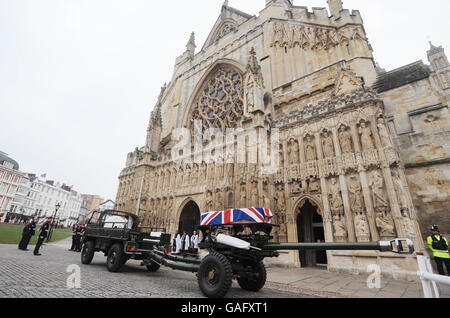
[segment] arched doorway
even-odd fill
[[[183,233],[185,230],[190,236],[194,230],[195,230],[196,226],[200,225],[200,219],[201,215],[200,210],[197,204],[193,201],[189,201],[184,207],[180,215],[179,224],[178,229],[179,233]]]
[[[325,236],[323,220],[322,216],[319,213],[318,206],[308,199],[306,199],[302,205],[300,205],[297,217],[297,226],[298,242],[303,243],[316,243],[325,242]],[[327,256],[326,251],[301,251],[299,252],[301,267],[322,266],[327,266]]]

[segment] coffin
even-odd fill
[[[210,212],[202,214],[201,219],[201,226],[213,225],[217,225],[239,223],[271,223],[273,215],[270,209],[255,207],[249,207],[251,208],[237,209],[231,209],[223,211],[218,211]]]

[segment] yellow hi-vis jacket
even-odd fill
[[[433,244],[433,240],[432,236],[429,236],[427,240],[428,245],[430,249],[433,253],[434,258],[435,257],[447,259],[450,259],[450,255],[448,249],[446,250],[437,250],[433,249],[432,244]],[[434,235],[439,242],[441,238],[441,235]],[[448,247],[448,241],[444,236],[444,239]]]

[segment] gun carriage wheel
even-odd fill
[[[216,252],[212,252],[204,258],[200,265],[198,273],[198,282],[200,289],[204,295],[210,298],[222,298],[227,294],[232,284],[233,275],[231,263],[224,255]]]

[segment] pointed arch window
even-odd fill
[[[237,128],[239,119],[243,116],[243,75],[235,68],[230,65],[218,65],[206,79],[198,95],[194,101],[194,105],[192,111],[189,125],[192,133],[194,133],[194,125],[195,121],[202,121],[203,134],[207,128],[217,128],[224,131],[228,128]]]

